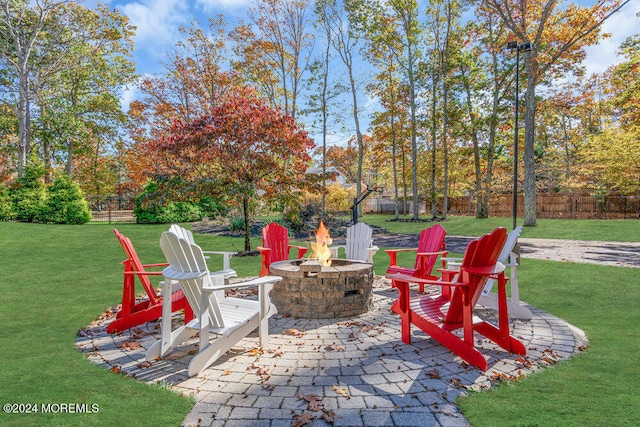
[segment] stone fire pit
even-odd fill
[[[318,261],[301,259],[276,262],[270,265],[270,275],[282,276],[282,281],[276,284],[271,293],[271,300],[278,309],[279,313],[297,317],[318,319],[325,318],[351,317],[368,311],[371,304],[373,276],[373,264],[353,260],[333,259],[330,267],[322,267]]]

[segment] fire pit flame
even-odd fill
[[[312,253],[309,259],[317,259],[323,267],[327,267],[331,266],[331,252],[329,247],[332,243],[332,239],[325,225],[321,220],[319,226],[315,233],[316,242],[311,244]]]

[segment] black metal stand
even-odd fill
[[[352,210],[352,221],[354,225],[358,223],[358,205],[364,201],[371,193],[376,192],[382,191],[381,187],[376,187],[370,188],[368,185],[366,191],[359,195],[358,197],[354,198],[354,202],[350,209]]]

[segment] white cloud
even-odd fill
[[[634,4],[630,3],[612,16],[603,24],[602,33],[610,33],[611,37],[603,40],[597,45],[586,48],[587,56],[585,63],[587,74],[604,72],[607,68],[616,63],[620,62],[620,58],[616,54],[621,44],[630,36],[639,32],[640,24],[640,18],[636,15],[640,10],[636,3]]]
[[[137,27],[135,39],[136,49],[142,49],[159,56],[163,50],[164,45],[173,45],[178,36],[179,27],[187,24],[192,20],[193,16],[188,7],[187,3],[182,0],[140,0],[142,1],[129,3],[119,7],[122,13],[128,17],[131,24]]]
[[[221,9],[231,10],[234,9],[243,9],[253,4],[255,2],[252,0],[195,0],[195,5],[200,9],[207,12],[214,11],[218,11]]]

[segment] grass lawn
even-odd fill
[[[63,226],[11,223],[0,223],[0,323],[3,328],[0,338],[1,403],[25,404],[98,404],[99,412],[91,414],[0,414],[0,425],[179,425],[194,402],[157,385],[152,386],[112,373],[89,362],[74,348],[76,334],[107,308],[119,302],[122,290],[122,260],[124,256],[110,225]],[[461,399],[460,403],[472,425],[640,425],[640,375],[636,363],[640,348],[640,326],[637,309],[640,302],[639,271],[634,269],[543,261],[523,260],[520,271],[522,299],[568,321],[586,331],[592,345],[584,354],[516,383]],[[541,220],[537,229],[525,228],[524,237],[577,238],[591,240],[640,241],[640,221],[563,221]],[[132,240],[144,263],[161,262],[163,258],[158,244],[159,236],[168,226],[115,225]],[[479,235],[499,225],[510,227],[510,220],[476,220],[469,218],[453,218],[443,224],[450,235]],[[196,240],[205,249],[242,249],[242,239],[197,235]],[[395,231],[417,233],[429,223],[388,223],[383,216],[366,216],[363,221]],[[259,269],[259,257],[232,258],[232,266],[242,276],[255,275]],[[382,274],[388,264],[386,253],[379,252],[374,259],[377,274]]]

